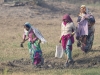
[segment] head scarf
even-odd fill
[[[85,11],[87,15],[89,12],[88,7],[87,9],[86,5],[81,5],[80,9],[81,8],[85,8],[87,10]]]
[[[71,22],[73,22],[71,18],[68,14],[65,14],[63,17],[63,22],[64,26],[65,25],[69,22],[70,23]],[[69,21],[67,22],[65,21],[64,20],[65,20]]]
[[[31,24],[28,22],[27,22],[23,25],[29,28],[30,29],[31,28]]]
[[[24,34],[27,35],[28,35],[28,34],[31,29],[31,24],[28,22],[27,22],[23,25],[30,29],[28,32],[25,28],[24,30]]]
[[[80,8],[85,8],[86,9],[85,14],[88,14],[89,12],[88,7],[87,9],[86,5],[81,5]],[[82,16],[82,13],[80,12],[79,16]]]
[[[86,6],[85,5],[81,5],[80,9],[81,8],[86,8]]]

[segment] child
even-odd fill
[[[72,63],[73,62],[72,55],[72,44],[74,43],[74,39],[73,35],[75,34],[76,28],[72,20],[68,14],[67,14],[63,16],[63,21],[61,25],[61,35],[60,42],[62,43],[62,47],[66,54],[67,54],[66,67],[70,64],[68,63]]]

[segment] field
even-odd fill
[[[59,59],[54,57],[55,55],[55,48],[59,43],[60,32],[60,28],[62,20],[62,16],[66,13],[70,13],[75,25],[77,25],[77,23],[76,22],[80,4],[76,3],[75,4],[62,1],[48,1],[50,0],[44,2],[46,3],[40,6],[35,5],[33,6],[29,5],[21,6],[13,6],[15,7],[10,6],[7,4],[0,3],[0,75],[100,75],[100,40],[99,42],[100,33],[99,35],[100,29],[100,25],[99,27],[100,21],[100,14],[99,16],[100,9],[100,5],[97,4],[99,3],[93,4],[87,4],[85,3],[94,15],[96,19],[95,30],[96,28],[95,35],[95,36],[92,50],[87,53],[82,52],[76,45],[76,39],[73,47],[73,58],[75,62],[74,65],[71,65],[65,69],[64,64],[66,60],[66,55],[64,54],[63,58]],[[23,29],[23,25],[25,22],[29,22],[34,26],[39,29],[47,41],[47,43],[43,44],[41,44],[41,46],[43,53],[44,61],[45,63],[43,67],[39,68],[34,68],[31,64],[31,62],[29,58],[29,54],[27,46],[27,41],[24,45],[24,49],[20,47],[20,42],[22,41]]]

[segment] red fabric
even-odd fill
[[[37,52],[34,57],[34,64],[36,65],[40,63],[41,62],[41,58],[39,53]]]
[[[72,45],[74,42],[74,37],[70,35],[72,34],[67,34],[69,35],[63,35],[62,38],[62,46],[64,50],[66,49],[66,45],[68,40],[71,39]],[[72,50],[72,49],[71,48],[71,50]]]
[[[71,18],[68,14],[66,14],[63,16],[63,24],[66,25],[69,21],[69,23],[72,22],[73,22]],[[66,21],[64,21],[64,20],[68,20]]]
[[[63,22],[63,23],[66,27],[67,22]]]

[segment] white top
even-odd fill
[[[69,34],[72,34],[72,30],[73,28],[74,32],[76,32],[76,28],[73,22],[69,23],[66,24],[68,25],[64,25],[62,22],[61,27],[61,36]]]

